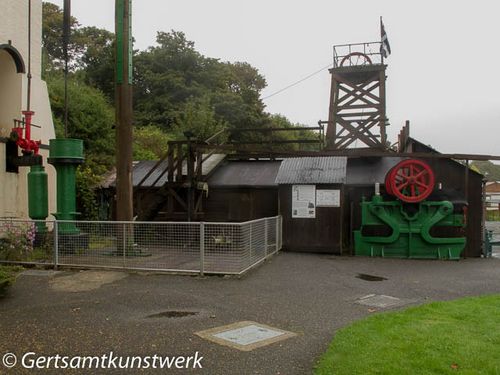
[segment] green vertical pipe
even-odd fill
[[[39,233],[43,233],[47,232],[47,228],[44,222],[48,215],[48,177],[43,165],[32,165],[27,177],[28,179],[28,201],[29,217],[34,220],[40,220],[40,222],[36,222],[37,232]]]
[[[75,220],[77,215],[76,206],[76,165],[61,164],[56,165],[57,175],[57,218],[60,220]]]
[[[49,141],[50,150],[48,162],[54,165],[57,173],[57,212],[53,214],[59,220],[67,220],[74,221],[79,213],[76,210],[76,169],[79,164],[83,163],[83,141],[78,139],[53,139]],[[59,226],[59,232],[63,234],[78,234],[79,230],[74,223],[61,223]]]

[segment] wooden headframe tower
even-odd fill
[[[387,149],[386,127],[387,123],[386,114],[386,68],[380,50],[380,42],[352,44],[334,46],[334,67],[330,69],[331,77],[331,89],[328,124],[326,136],[326,148],[330,150],[340,150],[348,148],[358,148],[365,147],[383,149]]]

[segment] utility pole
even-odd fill
[[[132,44],[131,21],[131,10],[132,0],[115,0],[116,62],[116,105],[116,167],[117,171],[116,186],[116,200],[117,206],[116,217],[118,221],[131,221],[133,218],[133,197],[132,174],[132,143],[133,139],[132,118],[133,114],[132,105]]]

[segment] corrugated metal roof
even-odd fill
[[[143,183],[141,187],[151,187],[154,182],[156,187],[160,187],[168,181],[167,173],[163,173],[164,172],[167,167],[167,160],[165,160],[155,169]],[[132,178],[133,185],[135,188],[151,169],[156,165],[157,161],[137,161],[139,162],[134,162]],[[225,158],[225,154],[212,154],[202,163],[202,175],[205,176],[209,175]],[[182,171],[183,175],[187,175],[187,164],[183,161]],[[116,174],[110,184],[111,186],[115,186]],[[162,173],[164,174],[156,183],[155,182]],[[202,156],[206,158],[206,155]]]
[[[244,187],[277,187],[277,183],[275,181],[280,165],[281,161],[229,161],[218,168],[212,176],[208,180],[209,187],[229,188]]]
[[[302,158],[291,158],[283,160],[276,178],[276,183],[281,184],[302,184],[341,183],[346,183],[346,171],[347,157],[304,157]]]

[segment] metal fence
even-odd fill
[[[0,263],[9,263],[90,268],[115,268],[119,269],[209,274],[241,274],[254,267],[281,249],[282,243],[282,218],[278,216],[239,223],[185,222],[122,222],[100,221],[41,221],[0,219]]]
[[[500,259],[500,221],[485,221],[485,239],[483,255],[486,257],[492,256]]]

